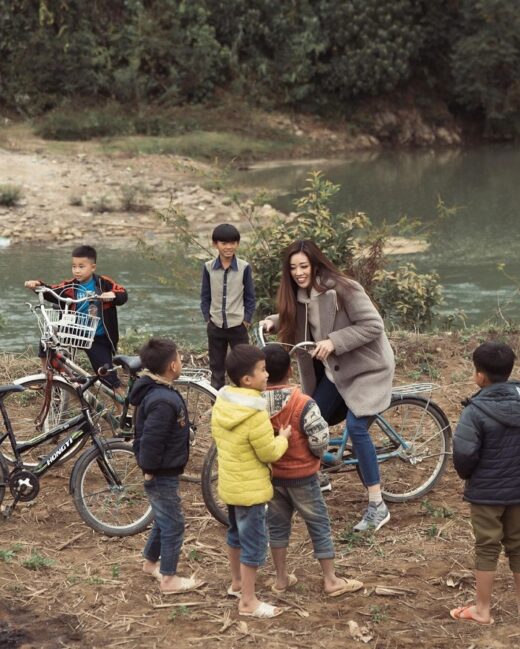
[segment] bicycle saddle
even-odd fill
[[[142,365],[140,357],[136,356],[117,355],[113,357],[113,362],[115,365],[119,365],[127,369],[130,373],[134,374],[142,369]]]
[[[0,398],[12,392],[20,392],[25,390],[26,389],[22,386],[13,384],[10,384],[6,385],[1,385],[0,388]]]

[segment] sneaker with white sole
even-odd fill
[[[325,473],[320,471],[319,473],[318,471],[318,477],[320,489],[323,492],[332,491],[332,485],[329,476]]]
[[[378,530],[390,520],[390,513],[386,504],[383,500],[382,502],[377,505],[374,503],[369,502],[367,509],[364,512],[362,520],[352,529],[357,532],[374,531],[374,532]]]

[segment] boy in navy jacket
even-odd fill
[[[190,578],[177,576],[177,567],[184,536],[184,520],[179,493],[179,477],[183,472],[189,457],[189,424],[187,408],[183,399],[171,383],[179,377],[182,365],[175,343],[169,339],[151,338],[140,351],[141,362],[145,368],[130,394],[130,403],[137,407],[134,448],[137,461],[144,474],[144,484],[155,518],[153,526],[143,552],[144,560],[143,571],[159,579],[161,594],[176,594],[193,590],[200,587],[204,582]]]
[[[468,400],[455,431],[453,445],[453,458],[455,468],[460,477],[466,480],[464,498],[471,505],[471,519],[475,537],[475,551],[476,603],[451,609],[450,614],[454,619],[472,621],[481,624],[494,624],[490,612],[492,588],[499,555],[503,544],[515,582],[518,608],[520,614],[520,382],[508,381],[515,361],[515,354],[509,346],[499,342],[485,342],[472,353],[475,370],[474,380],[481,390]]]

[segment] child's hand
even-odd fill
[[[41,286],[41,282],[38,280],[27,280],[29,281],[25,281],[24,286],[29,289],[34,290],[36,287]]]
[[[281,427],[279,430],[279,435],[284,437],[287,439],[289,439],[292,433],[292,430],[291,425],[289,425],[285,427]]]
[[[271,331],[274,327],[274,323],[270,320],[263,320],[259,322],[259,324],[265,332],[267,332]]]
[[[105,292],[99,295],[99,298],[104,301],[109,301],[115,299],[115,293],[111,291],[107,292]]]

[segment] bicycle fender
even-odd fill
[[[39,373],[32,375],[24,376],[14,380],[12,384],[18,384],[23,381],[23,382],[41,380],[46,380],[47,376],[43,373]],[[71,385],[67,381],[58,375],[53,375],[53,382],[58,381],[64,384]]]

